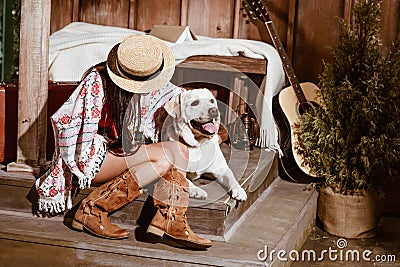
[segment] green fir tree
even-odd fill
[[[340,19],[341,31],[340,42],[332,49],[333,59],[331,63],[324,63],[324,69],[319,78],[320,93],[324,103],[320,108],[303,114],[296,129],[299,138],[298,151],[304,158],[306,163],[317,175],[326,179],[326,185],[331,187],[337,193],[346,194],[365,189],[374,188],[380,191],[382,185],[398,175],[400,154],[400,136],[399,132],[400,120],[400,41],[396,42],[386,57],[381,52],[381,45],[379,37],[379,23],[381,7],[381,0],[357,0],[353,9],[353,18],[349,24]]]

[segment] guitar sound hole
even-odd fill
[[[299,107],[299,111],[300,115],[304,114],[304,113],[309,111],[312,110],[316,110],[319,106],[316,102],[312,101],[307,101],[309,102],[300,105]]]

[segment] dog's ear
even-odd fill
[[[184,91],[179,94],[174,96],[164,105],[164,109],[166,110],[169,115],[180,120],[182,115],[182,110],[183,106],[182,104],[184,99],[187,92],[188,91]]]
[[[226,127],[226,126],[221,123],[220,123],[218,132],[219,140],[219,144],[225,143],[229,145],[230,146],[231,144],[229,136],[229,133]]]
[[[172,97],[169,101],[165,103],[164,108],[170,116],[174,117],[175,118],[179,118],[181,115],[180,103],[181,101],[181,96],[180,94]]]

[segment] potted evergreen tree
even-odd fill
[[[331,63],[324,63],[324,69],[319,78],[319,86],[323,104],[320,108],[304,113],[301,117],[295,131],[299,141],[297,145],[298,153],[304,158],[304,162],[312,171],[325,180],[320,192],[318,206],[318,215],[325,230],[331,234],[348,238],[365,238],[374,236],[380,217],[378,196],[384,184],[394,180],[398,175],[400,152],[400,41],[395,42],[390,51],[383,56],[378,35],[381,4],[381,0],[357,0],[353,8],[353,16],[349,24],[340,19],[341,31],[340,41],[333,49],[333,59]]]

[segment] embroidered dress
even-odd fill
[[[104,92],[102,80],[98,71],[94,68],[76,88],[70,97],[50,119],[52,124],[55,140],[55,151],[52,164],[48,171],[36,181],[36,189],[39,195],[39,211],[54,213],[59,213],[72,207],[72,203],[70,194],[72,187],[72,178],[74,174],[78,179],[78,184],[81,189],[90,187],[92,180],[100,169],[107,153],[106,139],[97,133],[103,108]],[[182,92],[181,88],[170,83],[163,88],[143,96],[141,108],[142,123],[139,129],[153,141],[157,141],[154,117],[158,109],[162,106],[173,96]]]

